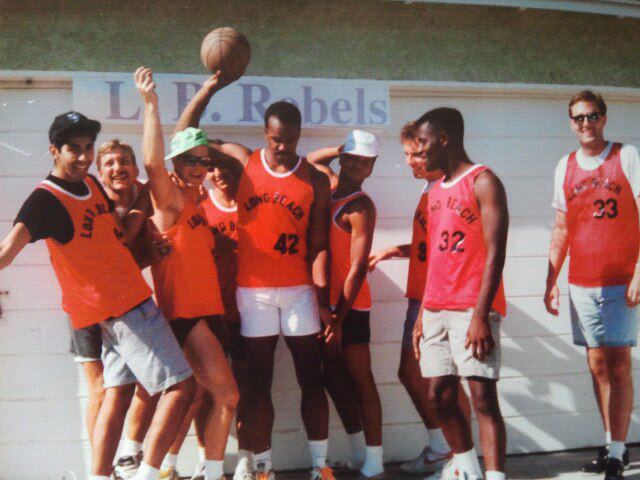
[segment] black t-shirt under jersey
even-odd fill
[[[69,213],[59,200],[48,190],[41,188],[36,188],[23,204],[13,224],[21,222],[26,226],[30,233],[32,243],[41,239],[52,238],[62,244],[68,243],[74,237],[74,227]],[[84,181],[78,182],[69,182],[49,174],[46,179],[72,194],[78,196],[86,196],[89,192],[88,188]],[[115,204],[107,195],[103,187],[93,175],[87,175],[86,182],[94,181],[104,196],[109,205],[110,211],[114,210]]]

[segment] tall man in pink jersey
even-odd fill
[[[551,240],[545,304],[551,314],[558,315],[559,291],[556,282],[568,251],[571,258],[569,265],[569,295],[574,344],[585,346],[595,392],[606,433],[606,446],[601,448],[597,459],[583,467],[583,471],[604,472],[607,480],[623,478],[622,470],[629,462],[625,444],[633,403],[633,389],[631,371],[631,347],[636,345],[638,330],[638,304],[640,297],[640,268],[637,263],[639,250],[640,158],[634,146],[606,141],[603,132],[606,122],[606,105],[601,95],[585,90],[574,95],[569,104],[570,125],[580,144],[580,149],[562,158],[556,170],[553,205],[556,209],[556,223]]]
[[[443,468],[440,479],[481,479],[482,475],[467,419],[458,402],[458,392],[461,376],[468,381],[474,408],[478,419],[486,469],[486,480],[503,480],[506,444],[506,433],[498,402],[497,387],[500,365],[500,321],[507,311],[501,275],[505,260],[508,225],[508,210],[504,187],[496,175],[485,166],[474,164],[466,154],[463,143],[464,124],[460,112],[452,108],[438,108],[428,112],[417,120],[417,139],[429,170],[441,169],[445,176],[434,183],[428,195],[427,214],[427,274],[420,321],[416,321],[414,332],[414,348],[423,376],[429,378],[429,399],[435,404],[442,430],[454,454],[451,462]]]

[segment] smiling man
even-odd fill
[[[606,446],[600,449],[597,459],[584,466],[582,471],[598,473],[605,471],[605,480],[623,479],[623,469],[629,462],[625,444],[633,403],[633,389],[631,371],[631,347],[636,345],[638,330],[638,304],[640,297],[640,267],[637,262],[639,249],[640,159],[636,147],[605,140],[603,131],[607,120],[607,107],[601,95],[585,90],[574,95],[569,104],[570,125],[580,144],[580,148],[561,159],[556,171],[553,205],[556,209],[556,223],[551,240],[545,304],[551,315],[558,315],[559,291],[556,282],[566,256],[570,251],[569,278],[569,295],[574,344],[586,347],[595,394],[606,431]]]

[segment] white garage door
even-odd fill
[[[566,280],[561,282],[563,308],[559,319],[547,315],[542,302],[547,265],[546,256],[554,214],[551,206],[553,172],[558,159],[576,145],[568,126],[566,104],[574,88],[558,87],[405,83],[391,85],[391,124],[375,131],[384,146],[373,177],[364,185],[377,204],[379,218],[374,249],[410,241],[411,220],[421,187],[405,165],[397,135],[402,124],[434,107],[445,105],[460,108],[466,121],[466,145],[472,160],[489,165],[500,175],[508,191],[511,223],[505,279],[509,313],[503,328],[503,378],[499,384],[502,409],[507,421],[510,453],[554,450],[599,444],[603,438],[583,351],[572,345],[567,309]],[[0,462],[3,478],[83,478],[90,457],[83,419],[87,393],[83,378],[68,352],[67,320],[59,308],[60,295],[43,242],[26,248],[10,267],[0,272],[0,303],[3,309],[0,338]],[[0,85],[0,236],[6,235],[21,203],[52,167],[47,148],[47,130],[54,115],[72,109],[70,81],[49,83],[42,80],[27,88],[14,81]],[[427,436],[396,376],[405,306],[406,260],[384,262],[370,277],[374,302],[372,313],[374,371],[383,402],[385,456],[388,461],[408,459],[421,449]],[[306,444],[299,413],[299,394],[287,350],[279,348],[273,393],[276,412],[274,455],[276,468],[305,467],[308,455],[299,447]],[[609,105],[608,135],[613,139],[640,145],[640,91],[604,88]],[[299,152],[342,142],[346,128],[305,129]],[[259,127],[226,127],[215,135],[254,147],[263,145]],[[332,412],[330,453],[333,460],[345,461],[349,446],[336,414]],[[141,126],[106,126],[98,142],[114,137],[129,141],[139,152]],[[178,465],[186,473],[196,460],[195,440],[189,436]],[[629,441],[638,439],[638,418],[634,416]],[[236,447],[234,439],[229,444],[229,467]]]

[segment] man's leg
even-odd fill
[[[499,406],[496,380],[477,377],[467,377],[474,408],[477,417],[486,471],[504,472],[506,452],[506,433],[504,421]]]
[[[323,380],[325,387],[331,398],[347,434],[352,435],[363,431],[359,405],[353,401],[355,394],[352,381],[342,358],[331,358],[328,352],[323,352]]]
[[[608,378],[607,369],[608,368],[606,358],[602,348],[591,348],[587,347],[587,359],[591,375],[594,392],[602,420],[605,432],[611,432],[609,417],[609,412],[610,386]]]
[[[343,345],[342,354],[356,393],[356,399],[362,413],[362,421],[366,443],[366,458],[361,473],[367,477],[372,477],[384,473],[382,442],[382,409],[379,395],[371,367],[370,349],[368,343],[353,344]]]
[[[115,456],[122,431],[127,410],[134,392],[135,384],[132,384],[110,387],[106,389],[105,397],[99,412],[94,429],[92,452],[92,474],[98,476],[109,476],[111,473],[113,460]]]
[[[87,405],[86,418],[86,425],[90,443],[93,444],[93,433],[100,409],[105,397],[105,390],[103,384],[103,366],[100,360],[81,362],[83,371],[86,377],[89,396]]]

